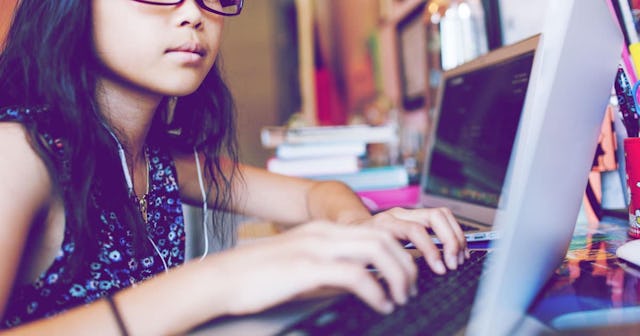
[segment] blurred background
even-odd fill
[[[493,48],[525,38],[538,32],[547,0],[362,0],[246,0],[242,15],[227,19],[221,55],[224,73],[236,99],[241,158],[244,163],[261,166],[273,155],[273,149],[264,148],[260,141],[260,129],[265,126],[296,122],[302,125],[335,125],[353,123],[382,124],[394,118],[406,127],[407,138],[414,138],[412,147],[420,146],[434,92],[428,90],[437,84],[437,71],[442,69],[444,63],[432,61],[443,55],[441,46],[448,46],[449,65],[458,63]],[[0,0],[0,39],[4,38],[17,0]],[[404,33],[410,41],[402,57],[398,39]],[[413,74],[411,87],[403,86],[403,68]],[[459,32],[441,37],[440,27],[446,24]],[[400,64],[400,56],[413,64]]]
[[[227,20],[222,51],[224,72],[236,99],[241,156],[243,163],[261,166],[273,155],[273,150],[262,147],[260,140],[260,129],[265,126],[292,123],[307,125],[323,125],[355,123],[382,124],[395,117],[405,134],[405,143],[419,153],[428,120],[429,109],[433,108],[437,74],[443,67],[441,46],[448,46],[449,66],[465,61],[491,49],[526,38],[539,32],[547,0],[459,0],[246,0],[242,15]],[[409,73],[413,87],[406,87],[403,76]],[[441,35],[440,27],[449,24],[449,35]],[[404,33],[406,42],[403,47],[399,42]],[[401,64],[401,56],[412,64]]]

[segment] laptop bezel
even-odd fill
[[[424,162],[421,174],[420,206],[432,208],[437,207],[448,207],[457,218],[463,220],[467,224],[476,227],[480,230],[490,230],[495,218],[497,209],[496,207],[485,206],[425,192],[431,166],[431,160],[435,141],[436,129],[438,125],[444,93],[447,81],[452,78],[512,59],[528,53],[535,53],[540,39],[539,34],[518,42],[494,50],[473,60],[451,69],[443,72],[438,91],[435,108],[426,133]]]

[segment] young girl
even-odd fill
[[[415,292],[416,268],[409,253],[397,241],[411,240],[437,273],[456,268],[465,259],[466,243],[458,225],[447,209],[394,209],[372,217],[353,192],[338,182],[318,182],[281,176],[238,164],[231,97],[215,64],[225,16],[240,14],[243,0],[21,0],[0,61],[0,195],[0,315],[4,332],[44,334],[172,334],[184,332],[217,316],[255,313],[324,287],[352,292],[381,313],[389,313]],[[268,219],[282,223],[303,224],[273,238],[185,262],[185,234],[181,202]],[[229,220],[220,214],[213,222],[219,240],[229,239]],[[424,229],[430,226],[444,243],[442,257]],[[389,285],[387,293],[366,268],[372,264]]]

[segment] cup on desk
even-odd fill
[[[624,146],[626,174],[627,187],[629,192],[629,197],[630,199],[628,208],[629,214],[629,228],[628,235],[633,238],[640,238],[640,138],[636,137],[624,138]]]

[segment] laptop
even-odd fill
[[[335,299],[332,304],[303,308],[287,304],[259,315],[216,321],[193,334],[309,335],[365,335],[372,334],[395,335],[399,334],[416,335],[434,334],[501,335],[539,334],[549,332],[548,328],[526,314],[528,307],[564,257],[572,237],[606,108],[619,61],[623,39],[617,24],[613,21],[606,0],[563,0],[549,2],[542,33],[538,41],[524,104],[497,208],[495,212],[494,227],[499,233],[499,238],[491,241],[490,253],[473,280],[461,282],[451,289],[423,290],[405,306],[386,316],[368,314],[367,308],[349,295]],[[453,315],[437,317],[425,322],[427,315],[412,309],[430,309],[437,314],[455,304]],[[466,284],[477,284],[464,301],[456,299]],[[449,294],[449,299],[428,299],[430,294]],[[459,271],[447,273],[442,279],[456,279]],[[362,320],[362,316],[373,316],[373,320]],[[415,302],[423,302],[427,304],[416,307]],[[437,279],[426,284],[438,283]]]
[[[500,48],[459,66],[442,73],[433,116],[428,129],[429,137],[426,141],[425,158],[421,178],[421,188],[420,207],[446,207],[450,209],[464,230],[468,241],[478,241],[494,239],[498,234],[492,229],[525,101],[535,53],[540,37],[535,36],[523,41]]]

